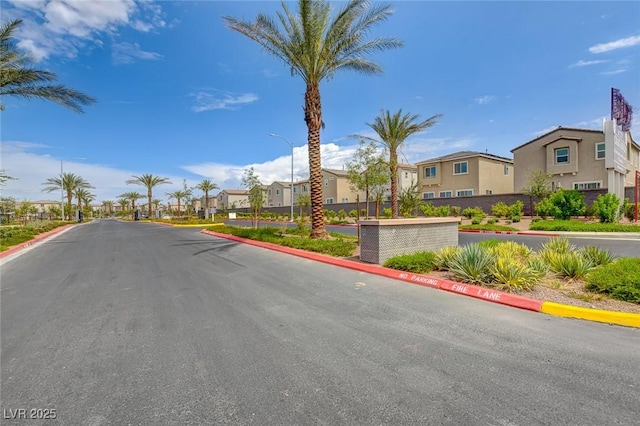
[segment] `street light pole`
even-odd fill
[[[294,177],[294,147],[292,143],[291,143],[285,138],[283,136],[272,133],[270,133],[269,136],[279,138],[285,141],[291,148],[291,172],[290,195],[290,222],[294,222],[294,202],[293,204]]]

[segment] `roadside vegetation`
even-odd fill
[[[352,255],[357,246],[357,238],[348,236],[340,234],[330,234],[331,239],[320,240],[311,238],[311,229],[304,227],[300,227],[292,229],[270,227],[266,227],[255,229],[243,227],[225,226],[218,226],[211,228],[211,231],[228,234],[253,240],[271,243],[283,246],[325,254],[338,257],[347,257]]]
[[[37,221],[35,222],[30,222],[26,225],[7,225],[0,227],[0,251],[5,251],[11,247],[22,243],[31,240],[38,235],[52,230],[58,227],[63,226],[68,224],[68,222],[58,221]]]
[[[436,252],[423,252],[391,258],[384,263],[385,267],[416,273],[427,273],[433,271],[444,271],[450,273],[454,280],[515,293],[526,292],[548,281],[559,280],[572,280],[584,283],[586,290],[595,294],[599,293],[627,302],[640,303],[640,258],[625,258],[615,259],[606,251],[593,246],[578,249],[565,238],[550,239],[536,253],[524,245],[510,241],[487,240],[482,242],[461,247],[449,247]]]

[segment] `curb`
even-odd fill
[[[69,224],[54,229],[41,234],[36,235],[32,240],[26,241],[17,245],[13,246],[8,249],[4,251],[0,252],[0,260],[10,255],[20,251],[27,247],[35,244],[51,236],[59,233],[76,225],[77,224]]]
[[[225,225],[222,223],[218,223],[196,224],[175,224],[163,222],[153,222],[149,221],[151,222],[145,222],[148,223],[172,227],[182,228],[186,228],[193,227],[191,228],[205,227],[217,226],[221,226]]]
[[[555,316],[580,319],[618,325],[640,328],[640,314],[627,313],[584,308],[533,299],[483,287],[417,274],[386,268],[379,265],[365,264],[321,254],[282,246],[276,244],[247,239],[227,234],[223,234],[203,229],[200,233],[247,244],[333,265],[399,280],[412,284],[446,291],[517,308]]]

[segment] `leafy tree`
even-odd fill
[[[9,214],[14,212],[16,208],[16,201],[14,197],[9,197],[11,196],[6,197],[2,196],[4,197],[0,197],[0,215],[4,216],[9,215]]]
[[[61,217],[61,211],[59,206],[53,205],[49,205],[47,209],[48,217],[49,215],[49,220],[53,220],[54,218]]]
[[[523,194],[529,196],[530,202],[530,215],[533,216],[533,199],[540,200],[549,196],[552,192],[550,181],[549,183],[550,174],[541,169],[532,169],[529,174],[527,180],[527,186],[521,189]]]
[[[399,205],[400,213],[403,217],[409,217],[416,214],[417,210],[420,206],[421,202],[420,195],[420,187],[416,182],[415,184],[407,188],[400,193],[399,201],[400,205]]]
[[[398,152],[407,138],[428,128],[436,124],[441,115],[435,115],[423,121],[418,121],[420,116],[407,113],[403,115],[401,110],[392,115],[388,111],[382,111],[379,116],[375,118],[373,123],[366,124],[377,133],[380,140],[377,140],[363,136],[360,137],[383,145],[389,154],[389,159],[388,163],[389,167],[391,182],[391,186],[392,218],[398,218],[398,185],[397,178]]]
[[[365,39],[373,26],[386,20],[393,13],[389,5],[372,5],[366,0],[349,0],[335,17],[331,18],[331,5],[326,0],[298,0],[296,12],[289,9],[287,3],[282,2],[282,12],[277,12],[277,21],[263,14],[258,15],[255,22],[242,21],[228,16],[224,17],[229,28],[238,32],[256,42],[272,55],[282,60],[290,69],[293,75],[301,76],[306,86],[304,101],[304,115],[308,130],[308,142],[312,220],[311,238],[328,238],[323,213],[323,193],[320,142],[320,131],[323,125],[320,90],[320,82],[333,76],[339,70],[353,70],[367,74],[379,74],[382,68],[365,57],[371,53],[403,46],[398,39],[380,37],[369,40]]]
[[[258,176],[255,172],[253,167],[251,167],[245,171],[242,180],[242,184],[248,189],[249,193],[248,198],[253,221],[254,228],[258,228],[258,222],[261,210],[264,204],[264,196],[261,183]]]
[[[389,180],[389,174],[387,166],[382,156],[378,154],[377,148],[375,142],[371,141],[367,142],[361,138],[358,148],[350,161],[346,163],[347,176],[351,189],[355,192],[363,191],[365,195],[367,217],[369,213],[369,205],[371,188],[385,185]]]
[[[300,212],[300,217],[303,217],[303,207],[308,209],[310,207],[311,203],[311,199],[309,195],[305,194],[298,196],[296,203],[299,208]]]
[[[16,180],[17,178],[7,175],[5,170],[4,169],[0,169],[0,186],[4,185],[7,181],[12,180]]]
[[[152,201],[153,195],[153,188],[161,184],[171,184],[168,178],[164,178],[150,174],[143,174],[139,176],[134,175],[132,179],[126,181],[127,184],[136,184],[140,185],[145,186],[147,190],[148,208],[148,217],[151,218],[153,217]]]
[[[73,194],[75,190],[80,188],[85,189],[93,189],[93,187],[83,178],[72,173],[65,172],[59,177],[49,178],[42,184],[47,186],[42,191],[49,192],[62,191],[66,192],[67,200],[67,204],[65,208],[66,216],[69,220],[71,217],[71,209]]]
[[[584,194],[581,193],[575,190],[565,190],[561,188],[557,191],[553,193],[548,197],[540,201],[535,207],[536,211],[539,215],[544,217],[548,216],[552,216],[556,219],[568,220],[573,216],[583,215],[586,208],[584,201]]]
[[[23,223],[25,227],[30,217],[30,216],[34,215],[38,213],[37,207],[29,201],[25,201],[27,200],[21,202],[19,207],[15,210],[16,216],[23,219]]]
[[[200,183],[196,185],[196,188],[204,192],[205,198],[205,218],[209,213],[209,192],[220,188],[209,179],[203,179]]]
[[[140,199],[145,198],[144,195],[141,194],[137,192],[128,192],[118,195],[119,198],[125,199],[129,201],[128,205],[132,206],[131,207],[132,214],[132,218],[134,217],[136,209],[136,201]]]
[[[59,104],[76,112],[83,112],[81,105],[90,105],[97,101],[93,97],[61,85],[48,84],[58,78],[54,73],[32,68],[34,60],[31,56],[18,52],[11,35],[22,22],[21,20],[15,20],[0,26],[0,98],[7,96],[16,96],[28,99],[35,98],[45,99]],[[4,110],[4,105],[0,103],[0,111]]]

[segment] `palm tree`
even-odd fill
[[[83,188],[76,188],[74,191],[74,196],[76,197],[77,201],[78,210],[82,211],[83,209],[83,202],[86,208],[88,202],[93,201],[91,200],[95,199],[95,195],[91,194],[87,189]]]
[[[194,187],[204,192],[205,196],[205,217],[207,217],[209,213],[209,192],[216,189],[219,189],[219,187],[209,179],[204,179],[197,185]]]
[[[152,203],[155,209],[155,211],[157,211],[161,208],[160,207],[162,201],[159,199],[154,199],[153,198]]]
[[[118,195],[119,198],[122,198],[127,200],[130,201],[131,205],[132,215],[135,214],[136,206],[135,204],[137,200],[144,198],[146,198],[141,194],[137,192],[127,192],[122,194]]]
[[[113,212],[113,210],[114,202],[110,200],[106,200],[102,202],[102,207],[108,212],[108,216],[111,216]]]
[[[162,184],[171,184],[171,182],[166,178],[155,176],[151,174],[144,174],[140,176],[133,176],[134,179],[128,180],[125,182],[128,184],[137,184],[145,186],[147,188],[148,208],[148,217],[153,218],[152,199],[153,198],[152,189],[156,186]]]
[[[81,105],[90,105],[96,102],[95,98],[64,86],[47,83],[58,79],[54,73],[30,68],[34,59],[30,56],[18,52],[12,38],[13,31],[23,22],[20,20],[15,20],[0,26],[0,98],[4,96],[16,96],[28,99],[37,98],[49,100],[77,112],[83,112]],[[0,111],[4,110],[4,105],[0,103]]]
[[[122,212],[121,210],[122,215],[120,216],[124,216],[125,210],[128,208],[129,204],[129,200],[123,197],[120,197],[120,198],[117,202],[121,207]]]
[[[75,190],[80,188],[85,189],[92,189],[93,187],[85,180],[81,177],[74,174],[65,172],[59,177],[49,178],[42,184],[47,186],[42,190],[46,192],[65,191],[67,196],[67,207],[66,212],[68,212],[67,217],[70,218],[70,213],[73,194]]]
[[[402,46],[402,42],[396,39],[379,37],[367,41],[366,37],[373,26],[386,20],[393,13],[389,5],[371,6],[368,0],[350,0],[331,20],[331,6],[326,0],[299,0],[296,13],[292,12],[284,1],[282,4],[283,12],[277,12],[278,21],[284,29],[282,33],[275,20],[262,14],[258,15],[255,22],[245,22],[229,16],[224,17],[229,28],[239,32],[260,45],[269,53],[282,60],[290,67],[292,74],[300,76],[306,84],[304,100],[304,116],[308,131],[307,141],[309,154],[310,192],[312,208],[312,238],[326,238],[328,234],[324,226],[322,176],[320,142],[320,130],[323,126],[320,90],[320,81],[330,78],[339,70],[352,70],[368,74],[377,74],[381,72],[381,67],[365,58],[372,52],[385,50]]]
[[[403,115],[401,110],[392,115],[387,111],[383,110],[379,116],[375,118],[373,123],[366,124],[377,133],[380,139],[379,141],[365,136],[356,136],[363,139],[373,141],[384,146],[389,153],[389,162],[388,162],[391,178],[391,186],[392,218],[398,218],[398,190],[397,179],[398,151],[408,137],[434,125],[441,116],[441,114],[435,115],[423,121],[418,121],[420,116],[407,113]]]
[[[184,199],[188,198],[190,194],[185,190],[176,190],[176,191],[169,193],[165,194],[170,198],[168,199],[175,199],[177,200],[178,210],[178,216],[181,216],[181,201]]]

